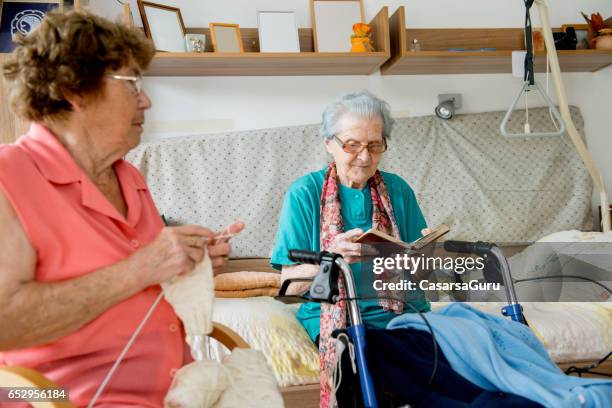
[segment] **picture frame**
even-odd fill
[[[564,24],[561,28],[562,32],[566,32],[567,28],[573,27],[576,33],[577,44],[576,45],[576,49],[587,49],[591,48],[590,43],[593,38],[593,33],[591,28],[589,24]]]
[[[142,20],[145,33],[146,36],[153,41],[156,51],[165,52],[185,52],[185,44],[184,39],[186,32],[182,16],[179,8],[141,0],[136,0]]]
[[[294,11],[257,11],[258,21],[259,45],[260,52],[271,52],[300,53],[300,48],[299,35]]]
[[[185,36],[185,46],[187,52],[191,52],[200,53],[205,52],[206,44],[206,35],[202,34],[187,33]]]
[[[62,10],[64,6],[64,0],[33,1],[31,0],[0,0],[0,52],[5,53],[9,53],[13,51],[16,45],[13,41],[14,37],[18,34],[27,35],[37,27],[44,18],[47,12],[57,8]]]
[[[209,23],[211,40],[214,52],[231,53],[243,53],[244,51],[239,24],[219,23],[213,23]]]
[[[351,42],[352,28],[353,24],[360,22],[365,22],[365,15],[364,11],[363,0],[310,0],[311,8],[311,16],[314,46],[315,52],[350,52],[351,48]]]

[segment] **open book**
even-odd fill
[[[431,244],[450,231],[449,227],[443,224],[434,229],[428,234],[411,243],[407,243],[389,235],[379,230],[371,229],[363,234],[355,241],[359,243],[370,244],[382,243],[395,244],[403,248],[413,250],[420,250]]]

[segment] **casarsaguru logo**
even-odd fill
[[[377,291],[386,291],[390,290],[395,291],[412,291],[418,289],[425,291],[443,291],[447,292],[452,291],[499,291],[501,288],[501,284],[492,282],[481,282],[477,280],[471,280],[468,282],[433,282],[426,280],[421,280],[419,283],[407,280],[401,280],[397,282],[385,282],[381,280],[375,280],[373,283],[373,289]]]
[[[28,9],[17,13],[11,22],[11,36],[14,38],[18,33],[23,35],[27,35],[40,25],[45,16],[45,14],[41,11]]]

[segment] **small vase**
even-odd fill
[[[600,36],[594,38],[595,45],[595,49],[604,50],[612,50],[612,35],[600,35]]]

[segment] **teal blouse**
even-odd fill
[[[271,258],[271,266],[280,270],[282,265],[295,265],[288,257],[288,250],[296,249],[320,251],[320,207],[321,193],[326,167],[320,171],[307,174],[296,181],[291,185],[285,196],[274,247]],[[394,174],[380,171],[387,188],[393,208],[401,239],[409,243],[421,237],[421,230],[427,226],[412,189],[402,178]],[[345,232],[356,227],[366,231],[372,227],[372,205],[369,184],[362,190],[350,188],[340,185],[340,200]],[[362,318],[367,327],[385,328],[388,322],[397,315],[392,312],[385,312],[375,299],[359,301]],[[320,325],[320,304],[315,302],[303,303],[297,312],[297,317],[313,341],[318,337]],[[373,277],[371,264],[363,263],[351,264],[359,296],[376,296],[372,286]],[[411,293],[410,303],[420,311],[430,311],[430,306],[422,292]]]

